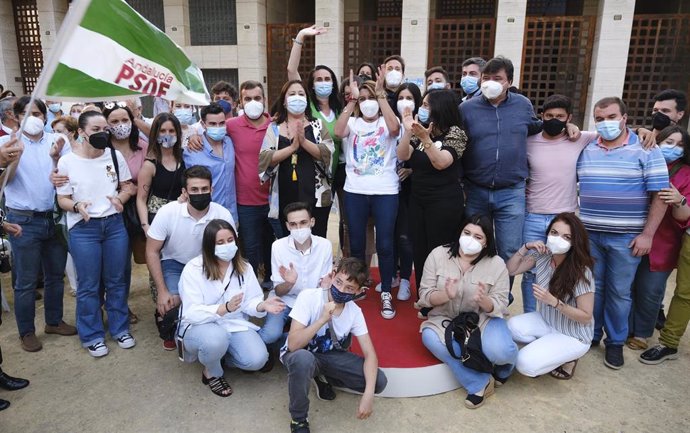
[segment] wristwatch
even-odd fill
[[[674,207],[676,207],[678,208],[686,205],[687,204],[687,200],[685,196],[683,196],[679,204]]]
[[[431,147],[432,143],[433,142],[428,141],[426,142],[424,142],[423,145],[424,149],[427,149]]]

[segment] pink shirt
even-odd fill
[[[268,205],[269,182],[261,185],[258,173],[259,155],[265,134],[270,122],[268,115],[264,113],[264,122],[260,127],[256,127],[243,115],[227,120],[226,125],[227,132],[234,144],[235,156],[235,176],[237,204],[248,206]]]
[[[570,141],[567,136],[554,140],[546,140],[541,133],[528,137],[527,142],[527,153],[529,169],[529,176],[526,188],[526,206],[528,212],[540,214],[557,214],[563,212],[573,212],[578,208],[577,193],[577,176],[576,169],[579,156],[582,150],[593,140],[597,137],[597,133],[583,131],[580,139],[574,142]]]
[[[147,154],[148,148],[148,143],[140,138],[138,145],[141,149],[134,152],[129,156],[126,161],[132,177],[132,181],[136,186],[138,178],[138,174],[143,164]]]

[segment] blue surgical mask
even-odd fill
[[[428,124],[429,122],[429,117],[430,115],[429,110],[421,106],[418,110],[418,114],[417,112],[419,122],[423,123],[424,124]]]
[[[322,82],[315,82],[314,85],[315,94],[321,98],[326,98],[330,96],[332,92],[333,87],[333,83],[324,81]]]
[[[465,94],[469,95],[475,93],[479,89],[478,82],[478,78],[467,75],[461,78],[460,84]]]
[[[175,135],[170,135],[166,134],[164,135],[159,135],[157,138],[157,142],[164,148],[171,148],[176,144],[177,140],[177,136]]]
[[[299,95],[292,95],[287,97],[287,109],[291,114],[296,115],[302,114],[306,109],[307,105],[307,101],[306,97]]]
[[[218,127],[207,127],[206,129],[206,133],[209,138],[215,141],[222,141],[226,134],[226,129],[223,125]]]
[[[446,85],[446,83],[437,82],[433,82],[433,83],[427,86],[427,91],[432,90],[441,89],[445,89]]]
[[[57,113],[61,111],[61,103],[52,103],[48,105],[48,109],[53,113]]]
[[[604,140],[609,141],[614,140],[620,136],[622,132],[620,125],[620,120],[604,120],[606,121],[597,122],[595,126],[598,133]]]
[[[674,162],[683,156],[684,150],[682,147],[675,145],[661,144],[660,149],[665,160],[668,163]]]
[[[232,260],[235,256],[238,250],[238,248],[235,242],[231,242],[224,244],[215,246],[215,256],[220,260],[228,262]]]
[[[190,108],[179,108],[174,110],[173,114],[175,115],[182,124],[189,125],[195,123],[195,119],[193,114],[193,110]]]
[[[336,285],[332,285],[330,289],[331,297],[333,301],[337,304],[344,304],[348,302],[359,298],[364,296],[365,292],[359,293],[361,294],[344,293],[337,289]]]

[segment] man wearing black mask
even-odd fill
[[[147,233],[146,258],[148,268],[156,287],[155,300],[157,304],[156,318],[165,351],[176,349],[173,332],[165,333],[164,329],[169,329],[167,321],[174,321],[176,314],[166,314],[178,307],[180,303],[178,284],[182,270],[189,260],[201,254],[202,234],[209,221],[216,219],[226,220],[235,228],[235,222],[230,212],[219,204],[211,202],[212,188],[212,175],[210,170],[204,166],[196,165],[187,169],[184,174],[184,187],[181,192],[185,202],[176,201],[170,202],[159,209]]]
[[[662,130],[668,126],[679,123],[684,116],[687,104],[687,97],[685,93],[674,89],[667,89],[657,94],[654,98],[654,103],[652,111],[652,123],[653,131],[655,136]]]

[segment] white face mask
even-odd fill
[[[232,260],[235,256],[237,252],[238,248],[235,241],[224,244],[215,246],[215,256],[220,260],[228,262]]]
[[[488,100],[493,100],[497,98],[502,94],[504,90],[502,85],[495,81],[490,80],[482,83],[481,88],[482,93]]]
[[[26,120],[24,127],[24,131],[29,135],[37,135],[41,133],[44,129],[44,122],[40,118],[33,116],[29,116]]]
[[[397,87],[402,83],[403,75],[400,71],[395,70],[391,70],[386,73],[386,78],[385,76],[387,86],[390,87]]]
[[[469,255],[474,255],[479,253],[482,251],[483,247],[478,240],[471,236],[465,235],[461,235],[459,239],[460,248],[464,254]]]
[[[405,99],[402,99],[397,101],[397,109],[400,116],[404,115],[406,109],[408,108],[412,111],[414,111],[414,107],[415,105],[414,101]]]
[[[294,115],[298,115],[304,113],[307,106],[307,100],[305,96],[297,95],[291,95],[286,98],[286,105],[287,111]]]
[[[299,244],[303,244],[311,235],[311,228],[309,227],[304,227],[302,228],[301,228],[290,230],[290,234],[293,238],[295,242]]]
[[[361,112],[363,116],[367,118],[371,118],[377,115],[379,111],[379,103],[375,100],[366,100],[358,104]]]
[[[263,114],[264,108],[263,103],[253,100],[244,105],[244,113],[249,119],[255,120],[259,118]]]
[[[444,82],[433,82],[433,83],[427,86],[427,91],[432,90],[441,90],[446,88],[446,83]]]
[[[548,235],[546,246],[554,255],[564,254],[568,252],[571,247],[571,243],[559,236]]]

